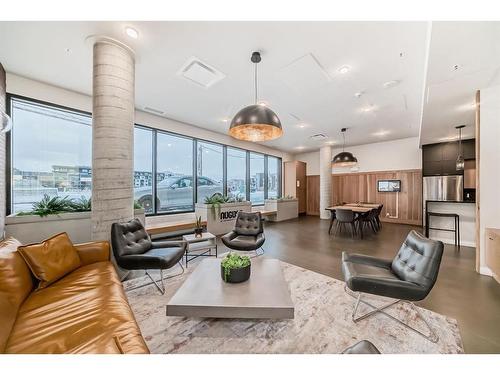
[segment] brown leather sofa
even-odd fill
[[[81,261],[81,266],[46,288],[35,290],[35,281],[32,273],[17,249],[21,244],[15,239],[0,241],[0,353],[124,353],[149,353],[149,352],[127,300],[122,285],[110,259],[110,248],[108,242],[95,242],[75,245]]]

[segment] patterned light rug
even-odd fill
[[[193,261],[184,275],[166,281],[167,291],[165,295],[160,295],[156,287],[152,285],[127,292],[128,298],[151,353],[337,353],[360,340],[366,339],[372,341],[382,353],[463,353],[462,341],[456,320],[422,308],[420,310],[437,332],[440,340],[434,344],[381,314],[377,314],[358,323],[351,322],[351,314],[355,300],[344,292],[344,283],[338,280],[287,263],[281,262],[285,278],[289,284],[292,299],[295,306],[295,318],[291,320],[250,320],[236,319],[232,320],[173,317],[166,317],[166,304],[183,282],[196,266]],[[427,332],[425,325],[416,316],[409,307],[403,304],[399,304],[387,311],[408,322],[422,331]],[[125,288],[146,282],[144,277],[125,282]],[[380,306],[388,301],[377,297],[371,300]],[[366,312],[360,307],[359,314]]]

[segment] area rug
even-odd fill
[[[287,263],[281,262],[295,308],[295,319],[289,320],[202,319],[201,318],[166,317],[166,304],[195,267],[197,263],[191,262],[188,270],[181,276],[166,280],[167,293],[161,296],[156,287],[152,285],[127,292],[128,299],[149,349],[153,353],[277,353],[339,353],[347,347],[363,339],[370,340],[383,353],[463,353],[463,347],[458,325],[456,320],[419,307],[419,309],[439,335],[438,343],[432,343],[381,314],[378,314],[354,324],[351,315],[355,300],[344,292],[344,282]],[[424,323],[419,320],[411,308],[404,304],[399,304],[387,311],[423,331],[428,332]],[[126,281],[124,287],[128,288],[146,282],[145,277]],[[376,297],[369,301],[379,306],[385,304],[388,300]],[[360,307],[359,314],[367,311]]]

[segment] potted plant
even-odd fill
[[[249,279],[251,272],[251,262],[249,256],[241,256],[237,254],[231,252],[225,256],[221,262],[221,276],[223,280],[228,283],[240,283],[245,281]]]
[[[198,216],[196,219],[196,226],[194,231],[196,239],[197,238],[201,238],[202,236],[203,228],[202,224],[202,220],[201,216]]]

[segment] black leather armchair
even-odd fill
[[[384,310],[400,302],[408,302],[412,308],[416,306],[410,301],[419,301],[424,299],[431,291],[437,279],[444,247],[442,242],[428,239],[415,231],[411,231],[393,260],[386,260],[364,255],[342,253],[342,268],[347,292],[357,292],[357,300],[352,316],[353,320],[357,322],[376,313],[381,313],[387,315],[433,342],[437,342],[437,337],[430,326],[420,314],[418,309],[414,309],[431,331],[431,335],[426,335],[389,314]],[[363,293],[376,295],[398,299],[382,307],[376,307],[361,298]],[[373,310],[357,318],[356,313],[361,302],[373,309]]]
[[[261,248],[265,241],[262,218],[260,212],[247,212],[239,211],[236,220],[234,229],[232,231],[221,237],[222,241],[228,248],[239,251],[256,251]]]
[[[177,264],[184,270],[180,262],[185,252],[186,244],[181,241],[169,241],[153,242],[142,224],[138,219],[134,219],[126,223],[113,223],[111,231],[111,239],[114,257],[118,265],[127,270],[145,270],[147,275],[160,291],[163,294],[165,290],[163,274],[163,270],[171,268]],[[153,269],[160,271],[160,286],[147,271]],[[148,283],[140,286],[145,286],[152,283]]]

